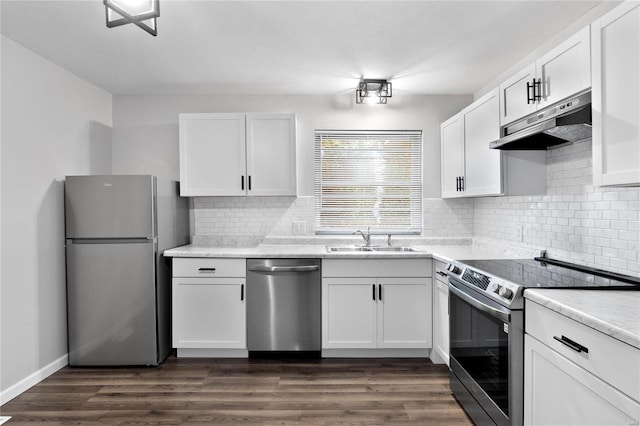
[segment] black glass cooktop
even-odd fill
[[[640,291],[640,278],[610,272],[578,265],[560,262],[553,259],[535,260],[540,258],[533,259],[509,259],[487,260],[465,260],[459,261],[478,272],[501,278],[523,286],[527,288],[584,288],[593,289],[598,288],[607,289],[636,290]]]

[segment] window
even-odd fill
[[[422,228],[422,131],[345,131],[315,130],[315,228],[317,234],[345,234],[371,226],[371,234],[421,234]]]

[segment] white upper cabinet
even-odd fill
[[[500,125],[505,125],[534,112],[539,109],[585,90],[591,86],[590,41],[590,28],[586,26],[583,30],[566,40],[520,72],[504,82],[499,86],[500,96]]]
[[[455,116],[441,124],[441,172],[442,198],[449,198],[501,195],[532,195],[546,193],[546,151],[503,151],[489,148],[490,142],[497,140],[500,134],[499,113],[499,90],[495,89],[471,104]]]
[[[498,117],[499,109],[499,102],[497,90],[494,90],[476,101],[461,112],[463,124],[463,134],[465,154],[465,174],[462,190],[466,196],[496,195],[503,193],[502,168],[502,151],[489,148],[489,144],[499,138],[500,130]]]
[[[246,119],[247,175],[251,185],[247,188],[250,195],[271,196],[296,196],[296,161],[295,138],[295,116],[291,114],[247,114]]]
[[[540,107],[544,107],[587,89],[591,86],[590,39],[590,29],[588,26],[559,45],[536,61],[536,77],[541,80],[542,98],[540,102]]]
[[[629,1],[622,4],[592,24],[592,61],[593,81],[592,94],[593,136],[593,177],[594,185],[608,186],[640,185],[640,3]]]
[[[442,198],[451,198],[462,197],[463,193],[460,190],[460,179],[464,174],[464,142],[462,130],[462,125],[461,114],[457,114],[453,117],[441,124],[441,171],[442,193]]]
[[[501,84],[499,87],[500,99],[500,126],[509,123],[536,111],[537,103],[533,101],[531,84],[535,79],[535,63],[533,63]]]
[[[469,196],[493,195],[502,194],[502,174],[501,163],[502,151],[489,149],[489,143],[499,138],[498,109],[499,105],[496,89],[481,98],[441,125],[441,164],[442,198],[453,198]]]
[[[180,179],[181,183],[180,188],[181,196],[208,196],[213,195],[236,196],[245,195],[246,191],[241,186],[245,173],[245,120],[243,114],[180,114],[179,121],[180,133],[179,137]]]
[[[296,196],[296,161],[295,114],[204,114],[180,114],[179,120],[180,132],[180,175],[182,196]]]

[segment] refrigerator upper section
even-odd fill
[[[65,206],[66,238],[75,239],[122,238],[146,238],[156,236],[156,213],[154,209],[156,189],[156,178],[149,175],[92,175],[90,176],[67,176],[65,180]]]

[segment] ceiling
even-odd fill
[[[1,0],[1,30],[3,34],[82,78],[114,94],[194,94],[336,94],[352,92],[360,77],[392,79],[395,94],[466,94],[473,93],[601,2],[597,1],[324,1],[216,1],[160,0],[157,38],[132,25],[107,29],[105,23],[105,8],[100,0],[44,1],[23,0],[19,1]]]

